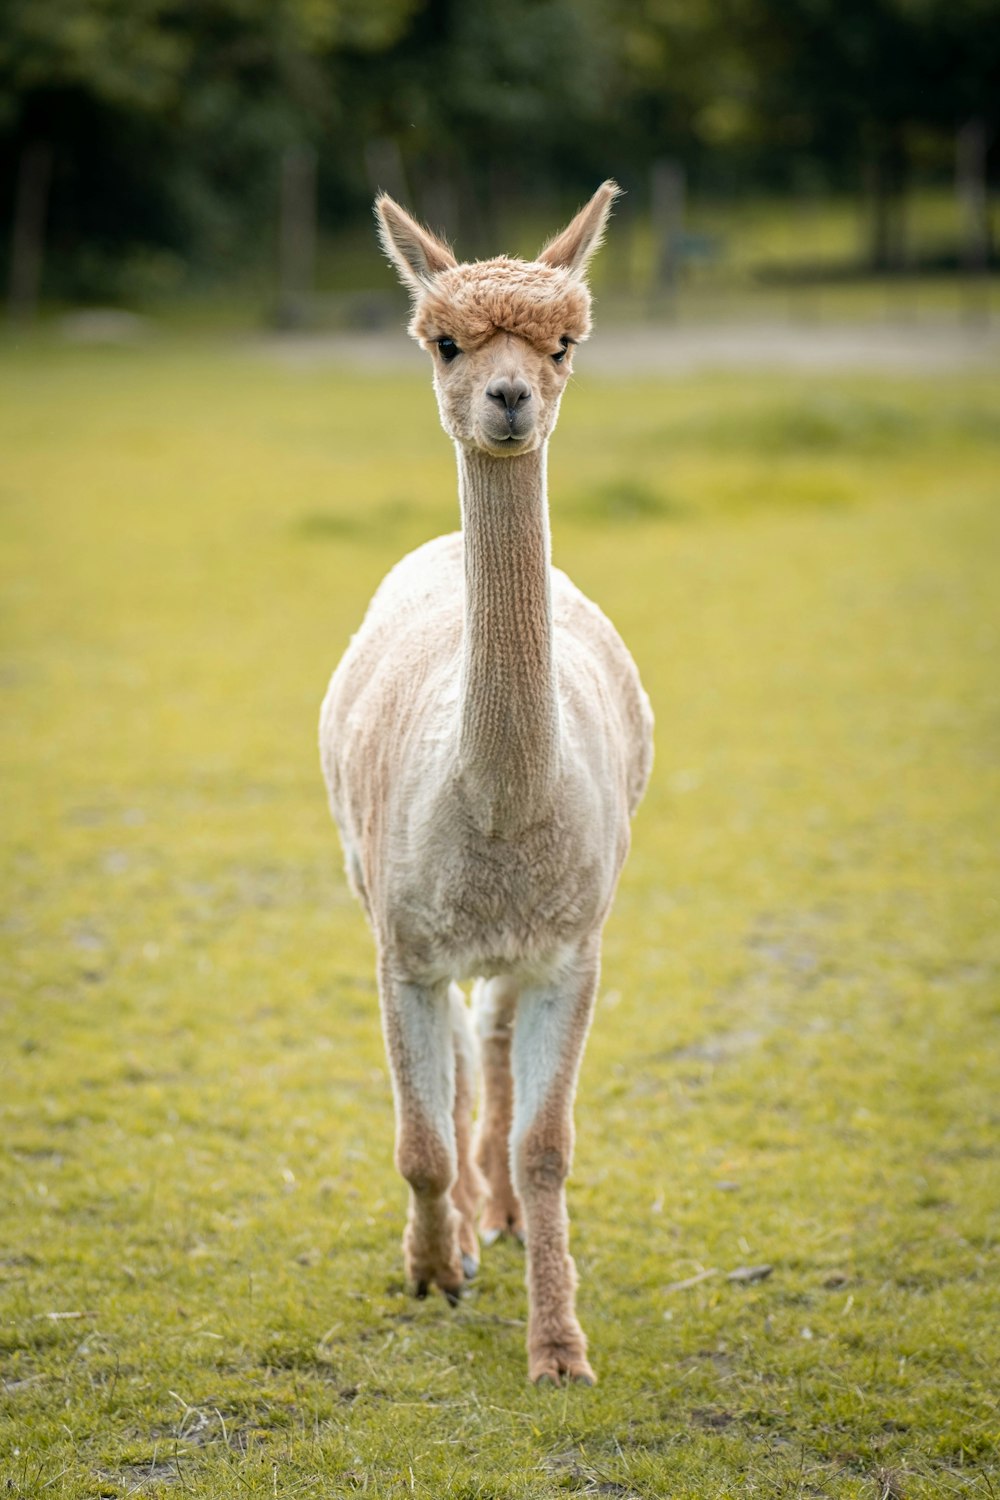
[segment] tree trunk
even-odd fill
[[[684,224],[686,182],[683,166],[675,160],[661,159],[653,164],[651,178],[651,221],[653,234],[654,282],[656,292],[676,293],[681,267],[681,249]]]
[[[8,289],[8,311],[11,321],[24,324],[31,322],[36,314],[43,267],[45,224],[52,164],[52,151],[48,143],[33,140],[23,148],[19,164],[14,207]]]
[[[314,290],[316,238],[316,152],[310,145],[288,147],[282,156],[281,177],[278,321],[284,327],[300,327],[309,320],[309,300]]]
[[[989,233],[987,167],[988,138],[985,119],[978,117],[969,120],[958,129],[956,137],[956,188],[961,228],[961,258],[965,270],[971,274],[984,274],[989,264]]]
[[[369,138],[364,147],[364,159],[370,190],[374,198],[382,190],[402,204],[408,204],[411,200],[401,151],[397,139],[387,136]]]
[[[985,119],[975,116],[959,128],[956,137],[956,193],[959,211],[961,240],[960,255],[965,274],[963,301],[966,320],[972,325],[986,325],[990,316],[987,276],[990,258],[990,230],[987,169],[988,133]]]
[[[896,134],[886,137],[875,146],[866,164],[865,175],[869,209],[869,265],[872,270],[880,273],[903,270],[907,262],[907,229],[905,207],[906,158],[902,142]]]

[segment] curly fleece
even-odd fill
[[[490,260],[464,264],[440,273],[417,301],[408,331],[425,346],[442,337],[452,337],[467,352],[483,346],[498,330],[516,334],[547,353],[557,348],[563,336],[579,342],[590,334],[590,295],[585,285],[566,269],[501,256]]]

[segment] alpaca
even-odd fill
[[[576,1275],[568,1244],[565,1185],[573,1151],[573,1095],[598,983],[600,940],[652,760],[652,715],[634,663],[610,622],[550,561],[545,456],[576,347],[591,330],[586,265],[599,244],[618,187],[608,181],[533,263],[504,257],[459,265],[449,248],[384,194],[375,203],[381,243],[413,299],[410,333],[431,356],[441,421],[457,452],[462,531],[419,546],[386,575],[332,680],[321,711],[320,755],[351,884],[365,909],[376,940],[380,1002],[396,1111],[396,1165],[411,1189],[403,1244],[406,1275],[420,1298],[435,1284],[453,1306],[478,1268],[477,1208],[485,1245],[508,1232],[527,1245],[529,1378],[594,1382],[575,1308]],[[484,1094],[477,1142],[472,1141],[477,1047],[459,980],[471,979]]]

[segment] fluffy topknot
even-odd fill
[[[565,336],[578,343],[590,333],[590,296],[585,283],[567,269],[500,256],[491,260],[468,263],[441,272],[417,298],[408,331],[425,346],[442,337],[449,337],[470,352],[486,343],[499,330],[523,337],[541,350],[551,353]]]

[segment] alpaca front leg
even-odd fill
[[[571,1380],[592,1385],[596,1379],[586,1356],[586,1340],[575,1313],[576,1272],[569,1250],[565,1186],[573,1151],[573,1104],[579,1067],[592,1012],[597,980],[596,953],[564,979],[547,986],[523,990],[519,1000],[513,1040],[514,1112],[512,1147],[515,1181],[525,1213],[528,1260],[529,1321],[528,1328],[529,1377],[534,1382]]]
[[[396,1114],[395,1165],[410,1186],[409,1216],[403,1240],[405,1271],[418,1297],[425,1297],[430,1286],[436,1284],[453,1305],[458,1301],[464,1277],[459,1239],[460,1217],[451,1196],[457,1173],[457,1155],[453,1112],[455,1092],[455,1059],[450,998],[447,985],[424,986],[401,980],[383,969],[381,984],[383,1025],[391,1070]]]
[[[510,1142],[513,1112],[513,1086],[511,1072],[511,1049],[517,998],[517,986],[508,976],[477,981],[473,991],[473,1005],[479,1041],[483,1088],[483,1100],[476,1145],[476,1161],[486,1183],[486,1198],[481,1221],[481,1239],[489,1247],[507,1231],[523,1244],[525,1238],[522,1208],[512,1182],[510,1163]]]
[[[451,1022],[455,1063],[455,1084],[453,1113],[457,1162],[457,1173],[451,1193],[452,1200],[460,1216],[459,1236],[463,1270],[467,1280],[472,1280],[478,1271],[479,1257],[479,1243],[476,1228],[477,1213],[484,1189],[483,1181],[473,1156],[472,1144],[476,1086],[476,1066],[475,1043],[471,1030],[465,998],[458,984],[451,984],[450,989]]]

